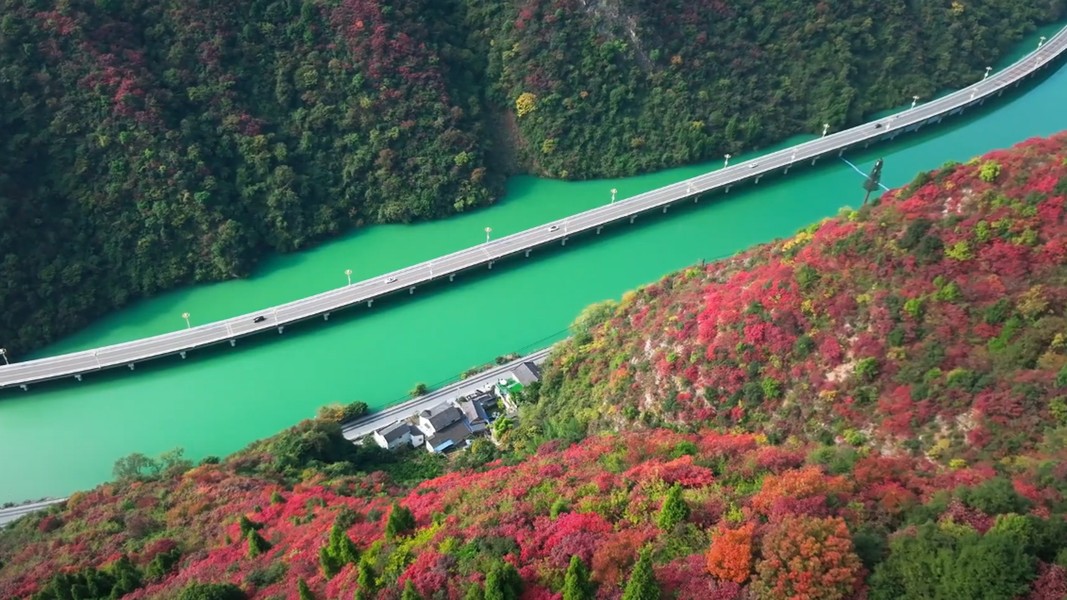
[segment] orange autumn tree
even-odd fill
[[[852,486],[844,477],[826,475],[819,467],[810,466],[800,469],[790,470],[778,475],[768,475],[764,480],[761,489],[751,498],[750,507],[761,515],[772,515],[776,505],[784,503],[787,507],[786,512],[796,512],[796,508],[787,506],[793,504],[801,504],[807,500],[840,495],[849,492]]]
[[[753,589],[758,600],[843,600],[851,597],[862,581],[862,565],[854,551],[848,528],[840,517],[824,518],[790,515],[777,522],[762,539],[762,559],[757,565]]]
[[[721,529],[714,537],[706,557],[706,567],[709,573],[720,580],[744,583],[749,577],[753,560],[752,549],[755,524],[749,523],[737,529]]]

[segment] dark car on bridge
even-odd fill
[[[255,317],[254,316],[253,322],[256,323],[260,323],[266,320],[266,316],[260,315]]]

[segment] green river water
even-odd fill
[[[136,451],[152,455],[179,446],[192,458],[225,454],[310,416],[324,403],[363,400],[376,409],[397,402],[419,381],[434,385],[455,379],[460,371],[508,352],[532,350],[564,337],[567,325],[586,304],[609,298],[696,261],[727,256],[756,243],[792,234],[801,227],[863,201],[862,176],[840,160],[827,158],[810,167],[660,214],[641,215],[636,224],[606,229],[604,235],[573,238],[564,249],[538,249],[530,259],[518,258],[429,287],[333,315],[328,323],[313,321],[291,327],[283,335],[269,334],[190,354],[188,360],[172,357],[86,377],[82,384],[71,380],[0,392],[0,502],[63,495],[108,480],[114,459]],[[356,281],[484,241],[483,228],[491,225],[494,236],[504,235],[608,202],[613,186],[621,199],[722,166],[718,162],[625,179],[567,183],[520,176],[510,180],[506,197],[495,207],[433,223],[370,227],[306,252],[266,259],[252,278],[176,291],[120,311],[40,353],[49,356],[183,328],[182,312],[189,311],[193,325],[248,312],[345,284],[344,269],[351,268]],[[909,182],[917,172],[1067,128],[1067,66],[983,109],[846,157],[866,172],[877,158],[884,157],[883,183],[891,187]],[[1025,49],[1058,27],[1035,33]]]

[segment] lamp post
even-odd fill
[[[484,229],[486,236],[486,243],[489,243],[490,239],[490,235],[492,231],[492,227],[485,227]]]
[[[1046,36],[1041,36],[1039,40],[1039,42],[1037,46],[1039,48],[1043,46],[1043,44],[1046,40],[1047,39]]]
[[[724,168],[728,167],[729,161],[732,156],[732,155],[728,153],[724,155]]]
[[[987,66],[985,69],[985,73],[983,77],[983,81],[984,80],[988,77],[990,73],[992,68],[991,66]]]
[[[616,201],[617,189],[615,188],[610,189],[611,195],[611,203],[613,203]]]
[[[10,364],[8,359],[6,353],[7,352],[5,348],[0,348],[0,357],[4,357],[3,358],[5,365],[9,365]]]
[[[189,312],[183,312],[181,316],[185,320],[187,325],[187,329],[191,328],[190,317],[191,316]]]
[[[350,269],[345,269],[344,274],[346,275],[347,279],[347,284],[350,286],[352,283],[351,277],[352,273],[352,269],[348,268]]]
[[[913,103],[912,101],[911,108],[913,109],[915,108],[919,99],[919,95],[915,95],[912,97]]]
[[[822,136],[824,137],[827,135],[829,127],[829,123],[824,123],[823,128]]]

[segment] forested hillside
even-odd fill
[[[681,272],[626,296],[621,305],[596,305],[577,320],[573,339],[553,353],[541,387],[526,388],[520,426],[503,432],[501,450],[484,439],[446,461],[419,451],[395,454],[342,439],[339,407],[223,460],[208,458],[195,467],[173,452],[154,460],[135,454],[116,464],[116,482],[74,495],[63,505],[24,518],[0,534],[0,598],[59,600],[86,598],[449,600],[901,600],[1062,600],[1067,593],[1067,256],[1067,133],[929,173],[869,206],[728,260]]]
[[[129,0],[0,0],[0,241],[0,338],[15,355],[69,332],[108,310],[176,285],[245,275],[264,252],[290,251],[366,223],[433,218],[493,202],[507,169],[520,168],[557,177],[623,175],[715,157],[817,129],[822,122],[844,127],[871,111],[974,79],[1024,32],[1061,14],[1066,0],[1021,4],[1005,0],[943,3],[827,3],[611,0],[413,0],[241,0],[226,3]]]
[[[909,186],[886,193],[878,202],[801,230],[794,238],[758,247],[730,259],[677,272],[614,301],[589,308],[574,337],[558,350],[547,369],[538,404],[529,407],[530,439],[581,436],[585,431],[614,430],[627,422],[688,427],[711,426],[763,433],[773,440],[799,438],[872,445],[884,451],[926,456],[946,466],[1004,459],[1037,449],[1062,447],[1067,436],[1067,271],[1067,133],[919,175]]]

